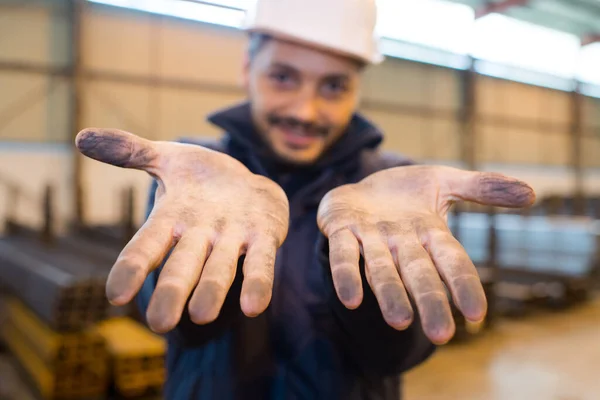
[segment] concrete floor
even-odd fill
[[[0,352],[0,400],[36,400],[35,396],[29,387],[29,384],[23,380],[21,376],[16,369],[14,359],[6,354]]]
[[[405,400],[600,400],[600,296],[590,303],[565,312],[545,313],[516,320],[500,320],[495,329],[467,343],[443,347],[428,361],[405,376]]]
[[[405,400],[600,400],[600,297],[588,304],[565,312],[546,313],[517,320],[500,320],[494,330],[463,344],[450,345],[442,348],[428,361],[405,376]],[[33,400],[26,383],[21,381],[12,368],[8,358],[0,354],[0,399],[23,400]]]

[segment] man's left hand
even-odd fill
[[[340,301],[349,309],[355,309],[362,303],[363,295],[359,266],[360,255],[364,258],[366,278],[377,299],[385,321],[397,330],[404,330],[413,322],[413,311],[409,298],[409,294],[416,304],[425,333],[434,344],[444,344],[454,336],[455,327],[444,282],[449,290],[456,306],[470,323],[484,320],[487,309],[487,301],[476,269],[464,249],[451,233],[447,225],[447,213],[453,202],[469,201],[485,205],[513,208],[521,208],[533,204],[535,197],[533,189],[525,183],[499,174],[466,171],[440,166],[411,166],[394,168],[375,173],[356,184],[341,186],[328,193],[319,205],[318,226],[330,243],[330,262],[335,288]]]

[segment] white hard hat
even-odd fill
[[[323,48],[355,58],[371,64],[379,64],[384,58],[379,49],[379,41],[375,31],[377,12],[375,0],[257,0],[248,10],[243,28],[250,32],[259,32]]]

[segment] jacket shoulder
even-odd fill
[[[366,176],[379,171],[396,167],[413,165],[417,164],[413,160],[403,155],[393,152],[379,149],[365,150],[362,155],[362,159],[363,175]]]
[[[215,151],[224,152],[226,151],[226,145],[222,139],[214,138],[209,138],[205,137],[201,138],[181,137],[176,140],[177,143],[190,144],[201,146]]]

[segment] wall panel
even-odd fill
[[[429,101],[431,98],[426,75],[425,74],[427,67],[417,64],[399,60],[389,59],[380,65],[366,71],[364,77],[363,95],[365,99],[378,102],[386,102],[392,104],[404,104],[414,106],[429,106]]]
[[[582,151],[583,163],[584,167],[600,167],[600,137],[582,137]]]
[[[51,91],[49,91],[45,99],[47,112],[47,122],[44,133],[45,137],[43,140],[55,143],[68,141],[69,143],[73,135],[70,131],[71,127],[71,82],[65,78],[55,78],[54,85]]]
[[[600,129],[600,99],[593,98],[584,96],[582,101],[583,125],[585,128]]]
[[[241,80],[246,40],[242,33],[226,28],[199,24],[186,21],[169,20],[165,19],[161,26],[161,34],[159,48],[159,68],[161,75],[169,78],[198,80],[215,84],[240,85]]]
[[[571,161],[571,147],[572,145],[570,136],[565,133],[546,133],[542,132],[540,142],[540,158],[539,163],[545,165],[556,165],[569,166]]]
[[[218,135],[221,130],[206,121],[206,117],[217,110],[234,105],[244,100],[244,95],[199,92],[197,91],[166,88],[162,90],[160,95],[161,113],[158,132],[161,139],[166,140],[172,140],[184,136],[204,135],[213,137]]]
[[[536,121],[540,119],[541,103],[541,89],[536,87],[514,82],[506,82],[507,89],[506,96],[506,116],[512,118],[532,120]]]
[[[567,127],[571,121],[570,93],[556,90],[545,90],[542,99],[542,106],[541,111],[543,120],[554,123],[558,125]],[[564,130],[567,132],[568,128]]]
[[[425,157],[424,136],[425,121],[422,117],[389,113],[369,110],[364,114],[369,118],[382,130],[385,136],[383,146],[386,150],[397,152],[416,159],[420,159]]]
[[[429,67],[427,73],[430,83],[431,90],[429,94],[430,98],[428,102],[428,106],[441,110],[458,111],[461,107],[461,99],[460,76],[458,71],[443,68]]]
[[[149,125],[150,117],[150,108],[151,90],[149,86],[96,81],[87,83],[84,93],[83,125],[87,127],[109,127],[122,129],[149,138],[153,138],[153,131]]]
[[[505,135],[497,137],[497,145],[503,149],[503,162],[518,164],[542,164],[543,156],[542,144],[545,139],[544,135],[537,131],[518,128],[507,130]]]
[[[500,127],[488,124],[483,124],[478,127],[478,138],[477,142],[478,156],[478,161],[482,163],[540,164],[543,160],[543,153],[542,144],[545,137],[537,131],[533,131],[519,128],[510,128]]]
[[[476,149],[476,159],[478,163],[497,162],[504,162],[503,156],[504,154],[503,148],[498,146],[498,137],[503,135],[502,130],[497,126],[490,124],[479,124],[477,127],[477,138],[475,143]]]
[[[0,74],[0,88],[2,88],[0,98],[0,140],[35,141],[42,141],[46,140],[48,121],[48,94],[57,86],[57,81],[42,75],[32,75],[24,73],[6,73]]]
[[[83,58],[85,67],[94,70],[110,71],[148,76],[150,72],[150,45],[153,17],[147,14],[138,13],[105,7],[91,7],[89,12],[85,13],[85,18],[82,26],[83,32]]]
[[[427,138],[426,142],[425,157],[432,160],[449,161],[456,161],[461,159],[461,130],[458,122],[450,119],[432,119],[426,122],[426,130],[425,137]]]
[[[475,90],[476,103],[475,104],[477,114],[484,116],[502,117],[506,115],[508,97],[505,94],[506,83],[503,81],[483,76],[477,76]]]
[[[69,58],[69,34],[66,11],[66,3],[61,1],[46,1],[41,3],[20,7],[3,7],[0,13],[0,61],[7,61],[23,63],[34,63],[40,65],[66,65]]]
[[[52,9],[40,6],[38,7],[29,7],[23,8],[11,7],[3,9],[0,13],[0,59],[4,61],[12,61],[48,64],[50,60],[50,42],[48,39],[52,22]]]

